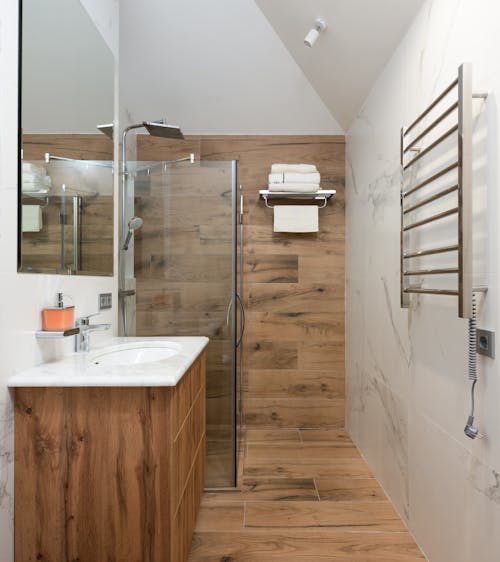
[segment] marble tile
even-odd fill
[[[399,309],[399,129],[422,111],[452,80],[460,63],[473,62],[474,88],[492,93],[500,89],[500,72],[494,61],[500,40],[494,25],[500,13],[500,5],[489,0],[471,3],[464,0],[427,0],[378,79],[347,134],[346,213],[346,423],[352,437],[399,510],[404,514],[423,549],[433,562],[498,560],[500,549],[494,527],[498,520],[498,497],[500,465],[500,415],[498,404],[500,385],[494,360],[479,358],[480,381],[477,386],[477,424],[489,436],[481,441],[470,441],[463,434],[469,403],[470,383],[467,379],[467,322],[457,318],[457,300],[422,297],[414,299],[410,310]],[[500,205],[496,194],[499,174],[497,135],[500,123],[493,93],[486,102],[474,102],[474,169],[475,281],[490,288],[485,300],[479,307],[479,324],[494,330],[500,320],[498,289],[499,234],[496,226]],[[426,233],[417,241],[423,245],[435,242]],[[439,236],[453,235],[449,227],[440,228]],[[422,174],[427,164],[418,167]]]
[[[497,561],[500,550],[500,538],[494,530],[500,523],[499,472],[481,461],[428,417],[416,414],[410,431],[413,446],[410,455],[412,466],[410,481],[410,497],[412,529],[418,541],[426,543],[426,552],[430,560],[453,560],[457,562],[469,562],[474,559],[483,562]]]

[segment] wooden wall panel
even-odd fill
[[[139,136],[138,157],[142,160],[176,159],[189,147],[204,160],[238,160],[238,183],[244,186],[245,217],[244,238],[244,301],[247,313],[244,343],[244,414],[247,427],[344,427],[344,258],[345,230],[344,211],[345,139],[341,136],[199,136],[187,137],[182,146],[170,141]],[[337,194],[327,207],[319,211],[320,229],[319,233],[301,234],[273,233],[273,214],[258,197],[258,190],[266,187],[271,163],[314,163],[321,172],[323,189],[337,189]],[[152,331],[149,323],[160,326],[152,311],[158,306],[161,311],[166,300],[178,298],[177,305],[193,311],[189,292],[181,296],[173,284],[176,262],[172,260],[174,271],[148,280],[148,296],[144,298],[150,308],[150,315],[138,314],[138,327],[146,333]],[[196,227],[196,209],[163,234],[173,242],[169,245],[156,236],[154,260],[150,259],[147,267],[157,271],[158,247],[164,247],[164,257],[183,246],[189,256],[211,253],[197,242],[200,232]],[[229,387],[210,394],[210,353],[207,370],[208,424],[213,427],[224,417],[221,411],[221,392],[230,392]],[[217,224],[224,220],[214,209],[212,244],[224,235],[217,231]],[[189,186],[189,193],[201,193],[200,188],[184,179]],[[217,324],[207,325],[207,329],[217,333]],[[198,281],[203,282],[209,274],[206,270]],[[202,205],[210,205],[213,200],[205,198]],[[138,303],[142,299],[138,280]]]
[[[113,269],[113,188],[111,172],[99,179],[93,178],[94,182],[106,182],[101,188],[98,196],[82,196],[80,235],[80,264],[79,273],[99,275],[112,275]],[[81,134],[31,134],[23,136],[24,160],[43,160],[46,152],[60,157],[84,160],[102,160],[113,161],[113,143],[102,134],[91,135]],[[60,262],[61,230],[59,219],[61,199],[53,196],[42,210],[43,229],[39,232],[23,233],[22,246],[22,259],[24,272],[29,267],[36,269],[42,269],[48,272],[61,272]],[[69,196],[66,204],[67,224],[65,232],[65,263],[70,267],[73,263],[73,231],[72,200]],[[23,204],[44,204],[44,200],[29,198],[28,192],[23,195]],[[85,189],[92,190],[99,186],[94,183],[93,187]]]
[[[56,156],[67,158],[86,160],[107,160],[114,161],[113,142],[103,134],[23,134],[23,156],[24,160],[43,160],[46,152]]]

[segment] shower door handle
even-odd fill
[[[243,303],[241,297],[238,293],[235,293],[237,301],[238,301],[240,308],[240,335],[236,343],[236,347],[239,347],[241,344],[243,339],[245,328],[245,311]]]
[[[242,300],[239,294],[235,292],[235,296],[240,308],[240,334],[235,343],[235,348],[239,347],[242,341],[245,329],[245,312]],[[226,326],[229,326],[230,322],[230,316],[231,310],[233,306],[233,303],[235,299],[231,299],[228,304],[226,315]]]

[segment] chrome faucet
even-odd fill
[[[101,313],[95,313],[76,319],[76,326],[81,331],[76,335],[75,346],[75,352],[88,352],[90,348],[90,333],[97,331],[105,331],[111,329],[111,324],[107,323],[95,324],[90,324],[90,318],[98,315]]]

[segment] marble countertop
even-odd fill
[[[45,363],[21,372],[9,378],[6,384],[10,387],[134,387],[175,386],[210,341],[205,337],[122,337],[111,339],[101,346],[96,346],[87,353],[74,353],[58,361]],[[137,344],[142,342],[173,342],[179,346],[177,355],[169,358],[148,363],[117,366],[95,366],[95,357],[100,353],[111,351],[114,347],[126,344]]]

